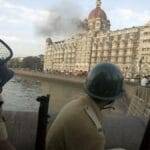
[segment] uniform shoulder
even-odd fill
[[[79,98],[74,100],[73,100],[64,106],[60,112],[60,113],[65,112],[70,112],[70,113],[75,111],[73,110],[78,110],[78,111],[83,108],[84,104],[83,100],[85,99],[82,97]]]
[[[73,100],[64,106],[57,116],[56,119],[58,120],[62,120],[64,122],[69,122],[71,119],[71,123],[73,120],[76,120],[80,117],[78,116],[82,116],[84,108],[83,97],[80,98],[75,100]]]

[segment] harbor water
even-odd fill
[[[13,79],[6,84],[3,90],[2,97],[4,101],[4,110],[13,111],[37,111],[38,109],[39,104],[38,103],[36,100],[37,97],[42,95],[41,86],[41,82],[37,80],[26,78],[24,78],[16,76]]]
[[[79,97],[83,94],[83,85],[79,84],[75,84],[67,82],[54,80],[48,80],[44,78],[42,79],[31,77],[19,76],[15,76],[14,78],[5,85],[2,96],[4,100],[4,110],[11,111],[28,111],[37,112],[39,107],[39,103],[36,101],[37,97],[49,94],[50,95],[50,101],[49,110],[52,112],[59,112],[62,107],[67,103],[70,101]]]

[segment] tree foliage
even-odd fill
[[[43,60],[44,56],[42,55],[38,55],[40,56],[29,56],[22,59],[16,58],[11,59],[8,64],[9,67],[12,68],[24,68],[33,70],[37,70],[42,71],[43,69]]]
[[[21,62],[22,61],[18,58],[12,58],[8,63],[8,67],[11,68],[21,68],[22,67]]]

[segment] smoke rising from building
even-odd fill
[[[81,17],[83,13],[83,10],[81,6],[79,1],[66,0],[62,0],[59,4],[55,5],[49,12],[49,15],[46,22],[45,23],[41,23],[39,27],[38,28],[38,33],[43,36],[52,36],[50,37],[57,36],[65,36],[69,35],[73,33],[80,32],[85,29],[86,29],[86,25],[85,21],[81,21]]]

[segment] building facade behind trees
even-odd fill
[[[82,33],[78,33],[63,41],[53,42],[49,37],[46,41],[46,51],[44,61],[44,70],[48,71],[69,72],[74,74],[78,72],[87,72],[96,64],[100,62],[110,62],[115,64],[119,66],[123,73],[126,78],[133,78],[139,75],[150,75],[150,22],[142,26],[122,29],[123,30],[110,31],[110,22],[107,18],[106,13],[102,10],[101,5],[101,0],[96,0],[96,8],[90,12],[87,21],[86,19],[87,24],[87,28]]]

